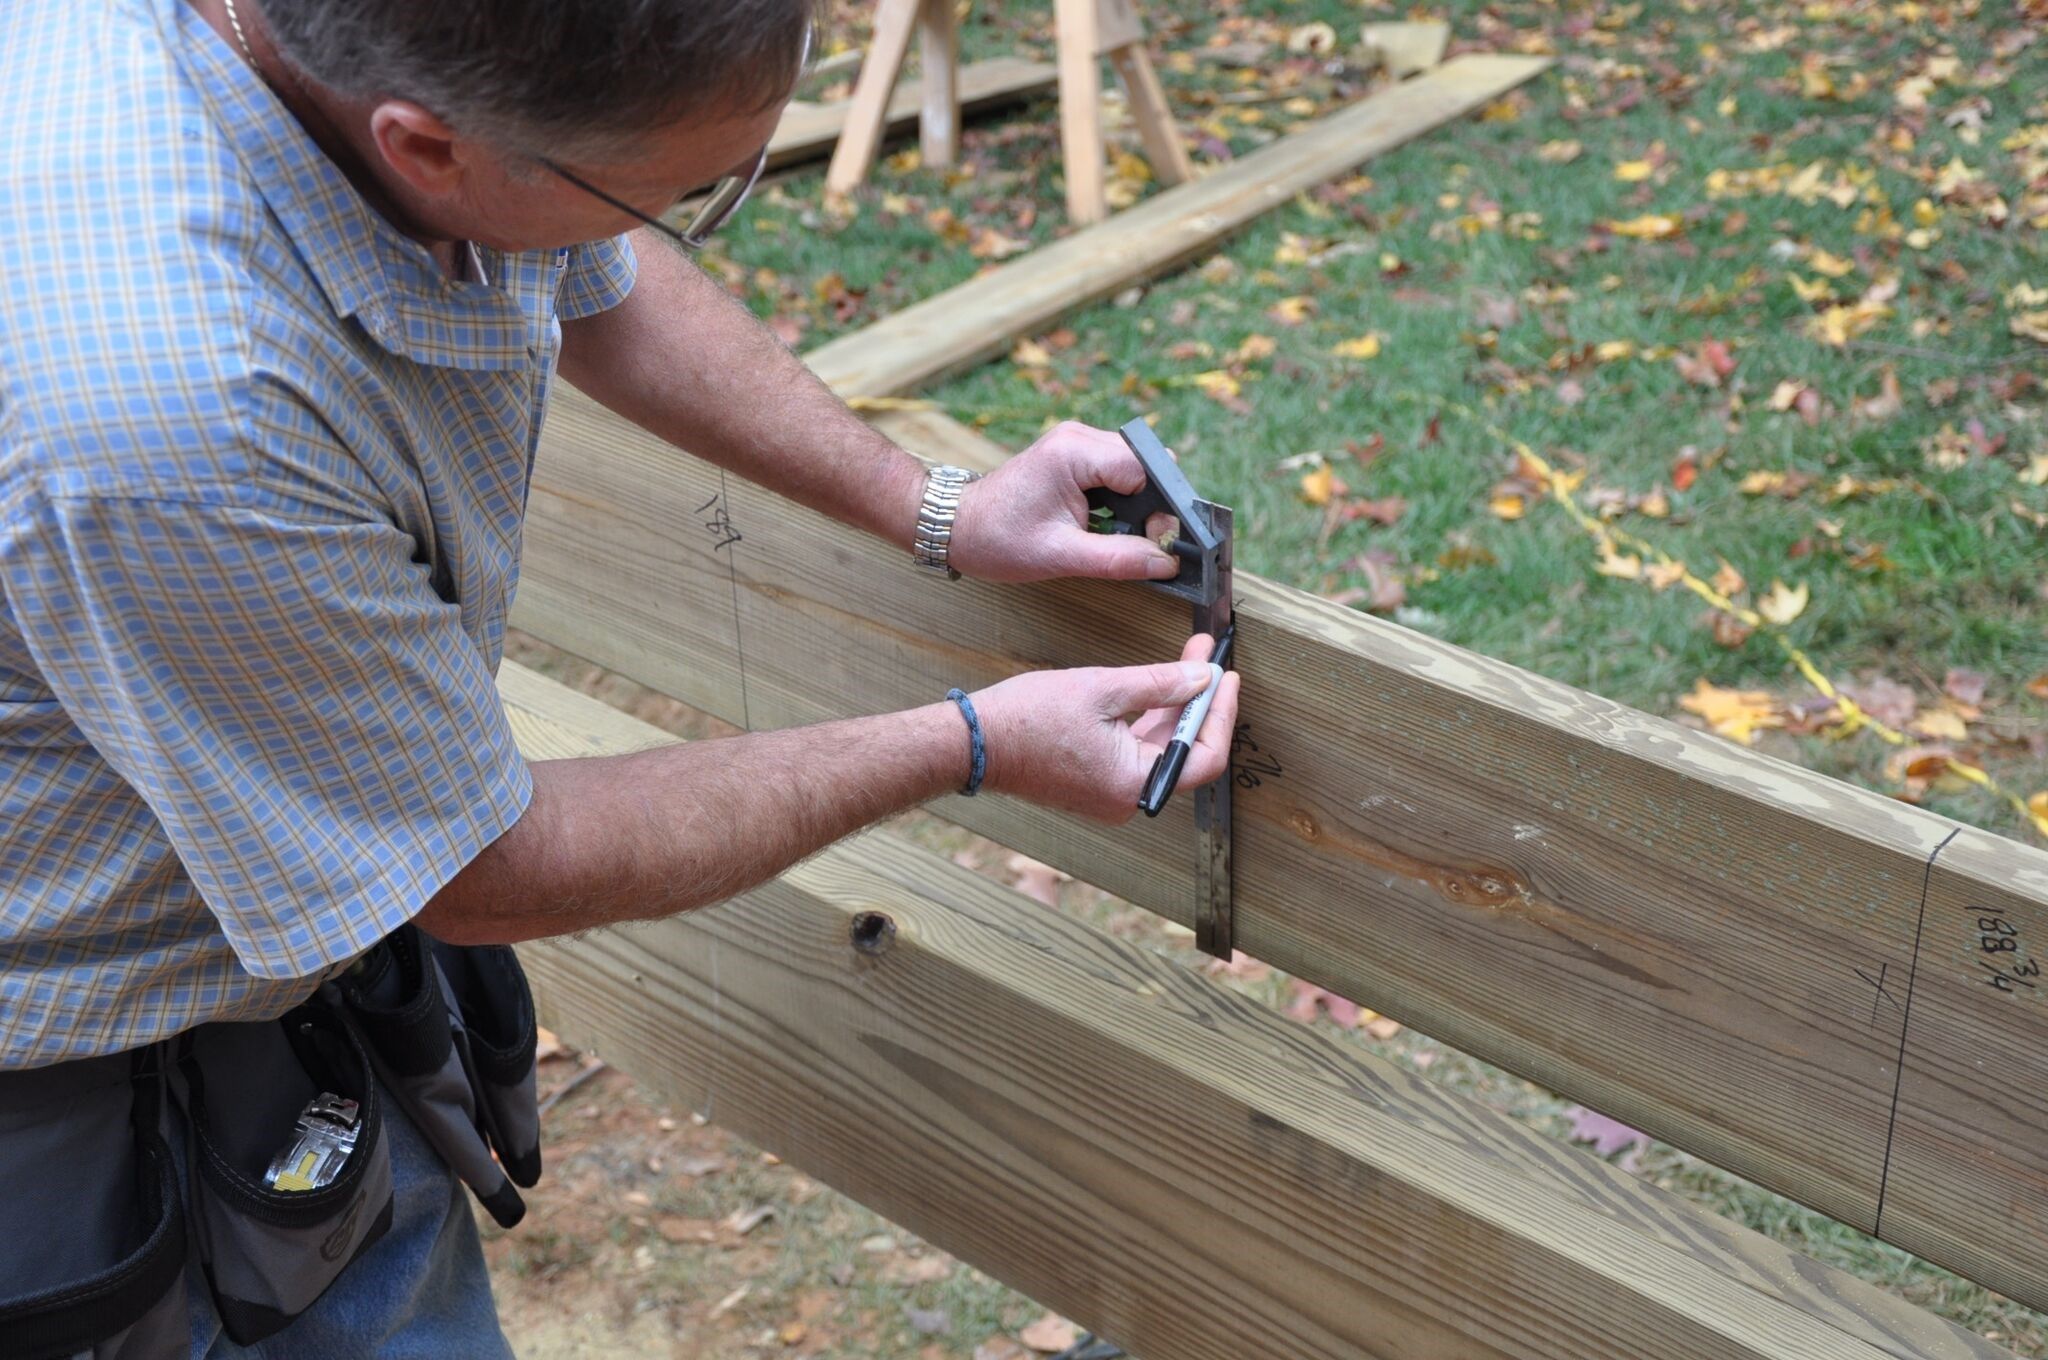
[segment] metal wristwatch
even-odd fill
[[[979,474],[953,465],[935,465],[928,470],[918,514],[913,546],[913,559],[917,565],[947,574],[949,579],[958,580],[962,574],[949,563],[951,539],[961,497],[966,486],[978,479]]]

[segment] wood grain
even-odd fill
[[[1142,1356],[1194,1360],[1250,1357],[1811,1357],[2002,1357],[1994,1345],[1400,1070],[1287,1021],[1169,961],[1103,935],[880,832],[831,850],[745,898],[693,917],[522,948],[547,1024],[640,1078]],[[500,680],[515,731],[529,756],[588,754],[660,742],[664,734],[514,667]],[[866,912],[885,914],[893,931],[879,953],[853,947],[853,922]]]
[[[1241,574],[1237,611],[1248,745],[1238,753],[1236,924],[1240,948],[2033,1304],[2048,1299],[2048,1067],[2048,997],[1994,991],[1973,954],[1977,917],[2009,920],[2030,951],[2048,951],[2048,853],[1964,829],[1926,874],[1926,859],[1955,823],[1291,590]],[[930,580],[881,544],[706,467],[564,391],[550,417],[532,496],[517,624],[554,643],[732,721],[765,728],[914,705],[1031,667],[1154,660],[1172,653],[1189,626],[1184,607],[1137,586],[1077,582],[1011,588]],[[1109,831],[999,798],[942,801],[941,813],[1184,924],[1192,920],[1193,838],[1184,799],[1160,818]],[[943,452],[970,463],[987,444],[955,426]],[[892,426],[901,437],[947,427],[923,412]],[[744,539],[720,548],[713,498]],[[1923,879],[1928,886],[1925,940],[1914,963]],[[1910,1035],[1903,1004],[1915,978]]]
[[[903,392],[1007,350],[1013,340],[1075,309],[1208,250],[1256,217],[1305,191],[1499,96],[1547,67],[1544,58],[1468,54],[1306,126],[1191,182],[1160,192],[1098,226],[1039,249],[807,354],[807,362],[842,395],[889,395]],[[1085,63],[1089,85],[1098,79],[1096,59],[1078,51],[1061,86],[1063,129],[1071,111],[1077,137],[1085,134],[1083,113],[1069,96]],[[1094,19],[1091,0],[1066,0],[1081,21]],[[1068,168],[1071,202],[1078,166],[1070,150]],[[1101,152],[1098,136],[1094,164],[1100,194]]]
[[[957,21],[952,0],[922,0],[919,21],[922,83],[920,125],[921,160],[925,168],[947,168],[955,163],[960,147],[961,103]]]

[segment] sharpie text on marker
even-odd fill
[[[1137,806],[1149,816],[1156,816],[1164,806],[1176,784],[1216,693],[1220,687],[1224,672],[1222,666],[1212,662],[1207,665],[1210,673],[1208,684],[1186,706],[1165,749],[1154,762]]]

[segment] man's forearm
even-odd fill
[[[437,894],[417,917],[422,929],[454,944],[506,943],[582,930],[625,920],[659,917],[728,899],[869,823],[955,789],[963,782],[970,762],[967,728],[954,704],[942,703],[906,712],[665,747],[625,756],[536,762],[533,798],[525,815]]]
[[[908,549],[923,484],[923,465],[860,420],[756,319],[718,284],[644,229],[634,237],[639,263],[634,289],[617,308],[565,323],[561,375],[604,405],[675,444],[793,499]]]

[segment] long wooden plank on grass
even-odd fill
[[[1011,56],[962,65],[957,72],[961,116],[967,117],[1052,90],[1057,78],[1054,66]],[[783,114],[769,148],[768,168],[779,168],[828,155],[841,134],[851,100],[792,103]],[[924,94],[921,80],[907,78],[894,89],[885,116],[885,136],[895,137],[917,127]]]
[[[1462,56],[1290,133],[1264,148],[1142,202],[1098,226],[1081,231],[808,353],[805,360],[842,395],[886,395],[910,390],[948,371],[973,365],[1008,348],[1014,338],[1211,248],[1261,214],[1305,191],[1484,104],[1533,77],[1549,64],[1544,58],[1481,54]]]
[[[621,1067],[995,1275],[1154,1360],[1298,1357],[1806,1358],[2003,1357],[1999,1347],[1394,1067],[1283,1019],[1182,967],[1042,908],[882,831],[832,850],[739,900],[690,918],[522,948],[547,1022]],[[521,746],[532,757],[593,754],[654,744],[662,733],[511,666],[500,680]]]
[[[2048,981],[2023,974],[2048,948],[2048,855],[1271,583],[1239,576],[1239,667],[1245,679],[1235,852],[1238,941],[1248,951],[2039,1307],[2048,1301]],[[1189,627],[1184,607],[1135,585],[1075,582],[1011,588],[930,580],[888,547],[707,467],[565,391],[551,416],[532,491],[517,625],[730,721],[763,728],[913,705],[1030,667],[1150,661],[1172,653]],[[942,802],[944,814],[1182,923],[1192,921],[1192,832],[1184,799],[1159,818],[1108,831],[997,797]],[[950,457],[968,461],[986,442],[926,412],[896,430],[938,432]]]

